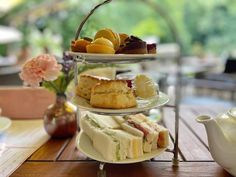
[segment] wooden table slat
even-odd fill
[[[225,112],[229,109],[228,105],[222,106],[221,104],[220,106],[218,105],[205,106],[199,105],[198,106],[194,105],[182,105],[181,108],[181,110],[189,110],[193,112],[196,116],[201,115],[205,115],[203,114],[209,115],[215,117],[220,114]]]
[[[175,176],[184,177],[195,177],[199,176],[204,177],[232,177],[225,170],[214,162],[181,162],[179,167],[173,167],[171,162],[144,162],[142,163],[131,164],[123,165],[116,165],[106,164],[105,167],[107,177],[145,177],[143,176],[152,177],[177,177]],[[43,162],[26,162],[11,175],[11,177],[26,177],[50,177],[54,176],[59,177],[88,177],[97,176],[98,164],[97,162]]]
[[[204,144],[207,148],[208,147],[208,143],[206,131],[203,124],[200,124],[195,120],[197,116],[205,114],[209,115],[214,117],[220,113],[226,112],[227,108],[220,106],[214,107],[207,107],[207,108],[204,106],[181,106],[180,116],[181,118],[184,122],[196,135]]]
[[[156,161],[172,161],[173,155],[173,153],[169,152],[165,152],[161,154],[160,155],[155,157],[153,160]]]
[[[197,123],[198,122],[194,119],[196,119],[197,115],[189,109],[182,109],[180,113],[181,118],[184,122],[189,128],[192,132],[194,132],[197,137],[204,143],[204,146],[208,147],[208,142],[206,132],[203,124]]]
[[[68,143],[70,139],[51,139],[48,141],[33,154],[28,160],[41,161],[56,161],[60,154],[61,154],[65,147]]]
[[[58,160],[88,160],[87,156],[85,155],[77,149],[76,144],[76,136],[78,135],[75,135],[71,140],[68,145],[67,145],[65,149],[60,156]]]
[[[184,157],[183,159],[185,159],[188,161],[200,161],[204,160],[208,161],[212,161],[212,158],[210,153],[204,145],[189,129],[180,119],[179,124],[179,148],[181,152]],[[165,124],[170,131],[171,134],[174,135],[174,125],[175,121],[174,118],[174,113],[173,109],[168,108],[164,109],[164,110]]]

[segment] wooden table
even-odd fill
[[[195,121],[195,117],[201,113],[206,113],[214,116],[215,115],[225,110],[224,108],[217,108],[210,106],[207,108],[198,106],[193,107],[187,106],[182,106],[181,109],[179,148],[179,158],[180,160],[179,167],[172,167],[172,153],[166,152],[152,160],[134,164],[118,165],[106,164],[105,167],[107,177],[144,177],[148,176],[152,177],[156,176],[167,177],[177,176],[184,177],[195,177],[199,176],[216,177],[227,177],[231,176],[224,169],[214,162],[208,150],[207,143],[207,137],[203,125],[199,124]],[[22,165],[10,176],[13,177],[81,177],[88,177],[97,176],[97,174],[99,163],[88,158],[77,150],[75,146],[75,141],[76,135],[72,138],[66,139],[51,139],[39,149]],[[164,108],[164,112],[165,118],[163,122],[166,127],[170,130],[171,137],[173,138],[174,132],[174,110],[171,108]],[[169,147],[173,148],[173,142]]]

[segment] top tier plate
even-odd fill
[[[69,51],[66,53],[72,56],[77,58],[75,59],[79,62],[83,62],[84,61],[90,63],[112,63],[116,64],[129,63],[135,63],[139,62],[155,60],[157,58],[157,54],[103,54],[85,53],[81,53]]]

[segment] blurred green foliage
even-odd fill
[[[183,0],[149,0],[161,6],[174,22],[178,30],[185,54],[193,54],[201,56],[206,52],[211,52],[218,54],[235,49],[236,45],[236,35],[234,34],[236,30],[236,0]],[[14,25],[22,31],[25,36],[21,46],[30,46],[34,49],[38,48],[43,49],[47,48],[50,51],[59,54],[70,47],[70,43],[73,39],[77,29],[81,21],[85,16],[98,2],[102,2],[102,0],[56,0],[52,1],[44,0],[33,0],[29,1],[25,0],[22,4],[16,7],[0,18],[0,23]],[[92,38],[96,31],[102,28],[111,28],[118,32],[136,35],[142,38],[150,36],[155,36],[159,38],[161,43],[173,42],[173,38],[169,28],[165,20],[150,6],[145,3],[141,0],[113,0],[113,2],[97,10],[93,16],[87,21],[81,33],[82,37],[87,36]],[[38,50],[36,53],[41,52]]]

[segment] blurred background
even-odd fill
[[[110,28],[120,33],[125,33],[135,35],[149,42],[156,42],[158,45],[158,53],[163,56],[160,60],[140,65],[131,66],[135,72],[145,71],[153,76],[164,90],[172,90],[169,86],[174,84],[175,80],[173,76],[176,70],[176,62],[173,58],[181,52],[182,59],[183,63],[182,67],[183,81],[183,102],[190,102],[194,104],[216,102],[220,104],[235,104],[236,76],[235,78],[236,66],[236,37],[235,33],[236,29],[236,0],[180,0],[176,1],[170,0],[113,0],[113,2],[99,9],[86,23],[81,33],[82,37],[93,37],[97,30],[104,28]],[[21,65],[25,60],[44,52],[55,54],[62,57],[62,52],[69,49],[71,40],[73,40],[77,29],[81,21],[95,5],[102,1],[102,0],[33,0],[0,0],[0,86],[7,85],[23,85],[18,76]],[[176,32],[180,38],[181,46],[175,41],[175,35],[171,27],[167,21],[172,18]]]

